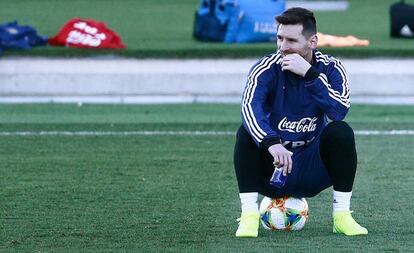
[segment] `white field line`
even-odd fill
[[[216,136],[231,135],[235,135],[235,132],[227,131],[23,131],[9,132],[0,132],[0,136],[161,136],[165,135],[174,136]]]
[[[0,131],[0,136],[234,136],[236,132],[228,131]],[[355,133],[357,135],[400,135],[414,135],[414,130],[356,130]]]

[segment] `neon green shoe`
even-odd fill
[[[352,211],[340,211],[333,214],[333,232],[336,233],[340,233],[344,234],[348,236],[361,235],[366,235],[368,234],[368,230],[357,223],[351,215]]]
[[[236,232],[236,237],[256,237],[258,236],[259,222],[259,216],[260,218],[259,212],[251,211],[245,211],[247,212],[242,212],[241,216],[238,220],[239,222],[239,226]]]

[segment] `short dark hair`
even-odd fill
[[[301,24],[303,27],[302,34],[307,38],[316,34],[317,33],[316,22],[313,12],[307,9],[298,7],[293,7],[295,8],[290,8],[286,10],[281,14],[275,17],[276,21],[280,24],[287,25],[294,25]]]

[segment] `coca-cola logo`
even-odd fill
[[[280,121],[278,125],[278,129],[281,131],[287,131],[293,133],[299,133],[312,132],[316,130],[316,122],[318,118],[316,117],[311,118],[309,117],[303,118],[297,121],[289,121],[286,116],[285,118],[284,118]]]

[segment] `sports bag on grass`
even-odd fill
[[[17,21],[14,21],[6,23],[0,24],[0,54],[6,49],[28,49],[34,46],[45,45],[47,44],[47,37],[38,35],[36,29],[30,26],[25,26],[19,25]]]
[[[48,40],[49,45],[63,46],[85,48],[107,48],[118,49],[125,48],[125,46],[122,42],[120,37],[113,31],[106,27],[105,23],[96,21],[91,19],[85,19],[73,18],[64,25],[56,35]]]
[[[277,27],[274,18],[285,10],[285,0],[201,0],[200,6],[195,15],[194,31],[193,35],[197,40],[204,41],[215,41],[231,43],[266,42],[275,40]]]
[[[401,1],[390,6],[390,10],[391,30],[391,37],[414,38],[414,5],[406,4],[405,1]]]

